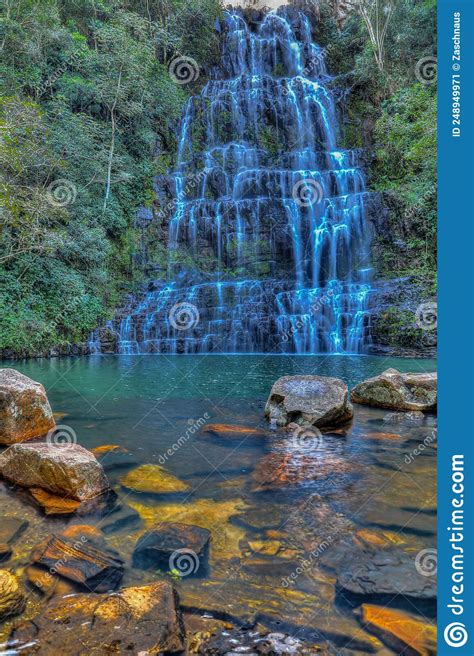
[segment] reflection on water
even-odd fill
[[[251,618],[273,628],[280,626],[298,637],[327,639],[339,649],[349,642],[364,654],[383,649],[378,640],[361,629],[348,600],[335,587],[344,568],[371,553],[401,554],[400,579],[416,576],[415,557],[422,550],[435,548],[436,476],[436,444],[432,437],[434,417],[401,421],[382,410],[357,405],[352,425],[313,440],[299,440],[282,430],[271,430],[263,417],[263,408],[273,382],[281,375],[311,373],[336,376],[353,385],[392,366],[404,371],[433,371],[434,361],[332,356],[277,357],[273,356],[101,356],[81,359],[43,360],[14,364],[17,369],[44,384],[59,423],[72,427],[79,443],[88,448],[112,443],[128,448],[128,454],[106,453],[103,462],[110,480],[122,501],[141,514],[141,524],[122,522],[108,528],[107,540],[128,562],[138,536],[156,521],[178,521],[210,529],[212,537],[208,578],[177,580],[183,607],[245,623]],[[8,567],[20,571],[29,564],[30,549],[50,532],[61,530],[71,519],[43,517],[24,495],[2,487],[3,514],[26,517],[30,526],[15,546]],[[190,488],[172,496],[133,492],[120,484],[127,472],[140,464],[160,464]],[[200,430],[205,422],[233,424],[263,429],[263,436],[217,436]],[[432,617],[433,605],[417,597],[393,599],[393,605]],[[127,567],[123,585],[146,582],[162,574]],[[33,593],[25,616],[34,613],[42,597]],[[99,518],[85,517],[75,523],[96,523]],[[420,456],[412,454],[423,443]]]

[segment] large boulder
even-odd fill
[[[34,654],[48,656],[55,653],[65,656],[75,656],[79,653],[110,654],[172,654],[183,651],[185,634],[177,593],[169,582],[159,581],[148,585],[124,588],[113,594],[80,594],[52,599],[38,617],[21,625],[12,631],[9,644],[15,644],[17,649],[27,644],[34,645]]]
[[[0,444],[10,445],[44,435],[55,427],[55,420],[43,386],[17,371],[13,369],[0,369]]]
[[[109,490],[108,482],[102,467],[93,454],[77,444],[61,444],[35,443],[33,444],[17,444],[10,447],[0,455],[0,475],[13,483],[26,488],[40,488],[56,495],[79,501],[89,500]]]
[[[354,414],[349,398],[347,385],[341,380],[336,378],[312,375],[297,375],[295,376],[284,376],[277,380],[273,386],[265,408],[265,414],[270,421],[274,420],[278,426],[284,426],[292,422],[304,426],[332,427],[350,420]]]
[[[351,400],[355,403],[403,411],[417,411],[428,412],[436,409],[437,401],[437,373],[400,373],[397,369],[389,368],[380,375],[365,380],[353,389],[351,395]]]

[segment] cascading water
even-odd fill
[[[360,353],[367,340],[367,299],[370,292],[369,231],[364,209],[365,187],[357,152],[336,149],[336,119],[323,52],[312,42],[310,22],[302,12],[284,7],[267,14],[259,24],[247,24],[240,12],[227,13],[222,28],[222,62],[200,93],[188,100],[180,127],[176,168],[171,177],[174,190],[174,212],[168,227],[170,259],[168,275],[173,282],[159,284],[120,322],[120,352],[237,352]],[[205,252],[211,262],[206,275],[193,271],[191,282],[175,264],[174,254],[181,249],[197,260]]]

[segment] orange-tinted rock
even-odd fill
[[[34,644],[34,653],[38,656],[49,656],[54,653],[63,656],[76,656],[80,653],[89,654],[172,654],[184,651],[184,630],[177,594],[169,582],[160,581],[148,585],[124,588],[112,595],[104,594],[80,594],[63,598],[53,598],[34,621],[29,621],[14,629],[10,637],[10,643],[16,642],[18,650],[23,653],[22,646]]]
[[[44,442],[31,444],[15,444],[0,455],[0,474],[9,481],[26,488],[41,488],[53,494],[81,501],[96,497],[109,489],[108,482],[102,467],[93,454],[77,444],[52,444]]]
[[[367,433],[366,437],[370,439],[383,440],[399,440],[404,438],[400,434],[380,432],[369,432],[371,433]]]
[[[0,369],[0,444],[11,445],[45,435],[55,426],[55,420],[43,386],[13,369]]]
[[[436,627],[422,621],[418,618],[398,610],[367,604],[362,604],[360,620],[364,628],[373,633],[397,653],[402,653],[406,656],[434,656],[436,652]]]
[[[29,491],[33,498],[41,507],[47,515],[68,514],[74,513],[81,505],[80,501],[54,495],[40,488],[31,488]]]
[[[52,535],[34,548],[31,555],[32,561],[41,565],[48,569],[50,573],[56,573],[66,578],[85,586],[92,591],[102,592],[116,588],[123,577],[124,563],[117,553],[107,548],[105,542],[89,537],[84,534],[73,539],[62,536]]]
[[[1,569],[0,572],[0,620],[6,617],[19,614],[24,610],[26,600],[24,591],[17,577],[12,573],[7,570]]]
[[[61,535],[71,540],[79,540],[83,538],[88,539],[96,539],[103,540],[104,538],[101,530],[97,527],[85,524],[78,524],[74,525],[71,525],[62,531]]]
[[[80,586],[57,575],[53,574],[44,568],[38,565],[29,565],[25,570],[25,574],[28,581],[35,588],[43,594],[47,599],[54,595],[61,596],[76,593],[80,590]]]
[[[260,429],[237,425],[213,423],[215,424],[207,424],[202,427],[202,432],[216,437],[233,440],[244,441],[249,438],[265,438],[266,435],[264,431]]]
[[[313,480],[321,480],[334,475],[347,473],[353,471],[353,466],[348,462],[336,456],[326,453],[324,458],[319,459],[304,455],[284,452],[272,452],[263,457],[258,463],[252,474],[253,490],[257,491],[271,489],[277,489]]]
[[[129,453],[129,450],[127,448],[117,445],[101,445],[92,449],[91,448],[91,452],[98,458],[103,455],[109,453]]]

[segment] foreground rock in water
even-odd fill
[[[408,656],[434,656],[437,652],[437,632],[435,626],[425,623],[418,618],[398,610],[367,604],[361,606],[360,619],[361,623],[364,628],[378,637],[397,653],[404,654]]]
[[[160,522],[141,536],[135,547],[133,555],[133,566],[141,568],[158,568],[164,571],[174,570],[182,576],[196,575],[206,569],[209,543],[211,535],[209,530],[196,526],[173,522]]]
[[[348,389],[345,383],[340,379],[329,377],[306,375],[299,375],[295,376],[285,376],[276,381],[273,386],[265,408],[265,414],[270,421],[274,420],[278,426],[284,426],[292,422],[303,426],[332,427],[350,420],[353,415],[353,409],[348,396]]]
[[[378,376],[365,380],[353,389],[351,395],[351,400],[355,403],[403,411],[432,411],[436,409],[437,401],[437,373],[410,373],[404,374],[391,367]]]
[[[79,653],[110,654],[146,654],[175,653],[184,650],[184,631],[177,594],[169,582],[156,582],[149,585],[125,588],[112,595],[80,594],[50,601],[41,614],[32,621],[26,622],[13,631],[10,638],[10,644],[19,646],[37,641],[32,653],[47,656],[58,654],[65,656],[75,656]]]
[[[0,444],[10,445],[44,435],[54,428],[55,422],[43,385],[30,379],[14,369],[0,369]]]
[[[202,428],[202,433],[215,438],[224,439],[228,441],[232,440],[239,443],[254,439],[261,440],[266,437],[266,433],[262,429],[248,427],[232,424],[216,424],[205,424]]]
[[[181,481],[171,473],[159,465],[150,464],[146,464],[133,469],[120,479],[121,484],[126,488],[138,492],[159,494],[168,493],[181,493],[190,490],[190,486]]]
[[[0,620],[6,617],[19,614],[24,610],[26,599],[25,595],[16,576],[7,570],[0,570]]]
[[[104,540],[99,536],[92,534],[87,526],[82,528],[78,526],[76,534],[51,535],[33,549],[31,556],[33,562],[42,565],[50,571],[45,571],[45,577],[53,577],[57,574],[80,584],[95,592],[104,592],[115,589],[119,584],[124,574],[124,562],[120,557],[118,553],[108,547]]]
[[[109,490],[108,482],[102,467],[91,452],[76,444],[58,444],[36,443],[13,445],[0,455],[0,475],[13,483],[28,488],[40,488],[56,495],[79,501],[89,500]]]
[[[341,565],[337,581],[337,588],[341,590],[345,598],[349,599],[350,595],[356,595],[360,598],[369,597],[402,595],[406,597],[430,601],[436,601],[436,576],[423,575],[418,572],[415,561],[416,553],[407,553],[403,551],[389,550],[378,552],[369,550],[350,553]]]

